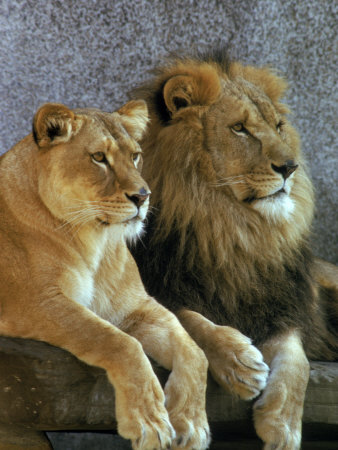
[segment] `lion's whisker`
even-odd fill
[[[212,186],[216,187],[229,186],[238,184],[242,184],[246,181],[242,180],[243,181],[237,180],[239,181],[235,181],[231,182],[230,181],[226,182],[212,183],[209,184]]]

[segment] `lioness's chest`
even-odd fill
[[[93,301],[95,297],[96,288],[95,283],[95,274],[92,273],[92,271],[83,265],[83,266],[74,267],[70,266],[66,267],[64,271],[61,276],[60,283],[63,294],[68,298],[75,301],[80,304],[90,309]]]
[[[74,301],[91,310],[103,318],[117,324],[124,316],[129,307],[128,297],[124,280],[124,275],[130,256],[125,244],[117,247],[107,245],[97,249],[97,252],[93,254],[89,262],[79,256],[73,260],[73,264],[66,264],[60,278],[60,286],[63,293],[69,299]]]

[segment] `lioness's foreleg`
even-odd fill
[[[251,344],[251,340],[234,328],[226,326],[219,326],[210,321],[200,314],[189,310],[180,310],[177,315],[183,325],[190,335],[204,351],[209,362],[209,368],[211,373],[217,382],[226,389],[238,395],[243,399],[248,400],[255,398],[265,386],[269,370],[268,366],[264,363],[263,358],[259,350]]]
[[[271,339],[262,346],[262,351],[266,360],[270,365],[271,370],[267,385],[261,396],[254,406],[254,420],[257,433],[265,443],[264,450],[270,450],[275,449],[296,450],[300,448],[301,440],[302,418],[305,394],[309,377],[309,363],[305,355],[300,338],[297,331],[292,331],[287,334]]]
[[[194,342],[183,328],[175,316],[152,298],[148,298],[138,310],[130,314],[125,320],[121,328],[136,338],[141,342],[145,352],[164,367],[172,371],[164,389],[166,397],[166,404],[169,414],[170,420],[176,431],[176,437],[173,448],[201,450],[208,448],[210,435],[205,409],[205,398],[208,363],[202,351]]]
[[[88,364],[100,367],[106,370],[109,379],[115,389],[116,416],[119,433],[124,437],[132,440],[133,448],[138,450],[161,449],[169,448],[174,434],[164,403],[164,393],[139,342],[135,339],[99,317],[86,308],[60,294],[52,298],[29,304],[30,313],[26,314],[24,303],[21,310],[9,303],[2,312],[0,320],[0,331],[3,335],[41,340],[69,351]]]

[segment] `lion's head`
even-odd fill
[[[192,257],[197,253],[214,264],[222,264],[223,259],[236,258],[242,253],[257,260],[261,254],[266,263],[278,259],[296,247],[308,233],[313,213],[312,189],[301,153],[298,136],[287,116],[288,108],[280,101],[288,84],[268,68],[256,68],[229,61],[222,57],[213,55],[199,58],[176,58],[157,70],[155,78],[135,92],[148,102],[151,125],[142,143],[145,154],[144,175],[153,192],[152,205],[158,208],[156,238],[166,237],[173,229],[179,232],[182,249],[187,235],[193,233],[196,237],[196,247],[188,249]]]
[[[35,115],[33,123],[33,135],[38,148],[36,152],[38,185],[39,195],[47,207],[57,219],[73,227],[91,224],[97,227],[119,226],[124,237],[131,237],[140,232],[148,207],[150,191],[140,174],[142,164],[141,149],[137,142],[142,136],[148,121],[147,106],[143,100],[129,102],[117,112],[107,113],[93,109],[85,109],[71,110],[63,105],[50,103],[41,107]]]

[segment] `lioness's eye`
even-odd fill
[[[135,167],[137,166],[140,159],[140,153],[133,153],[132,155],[132,159],[135,166]]]
[[[106,158],[105,154],[102,152],[97,152],[91,155],[91,156],[94,161],[101,163],[105,163],[107,161]]]
[[[246,129],[243,124],[244,123],[237,123],[231,127],[231,130],[236,133],[246,133],[246,134],[248,133]]]

